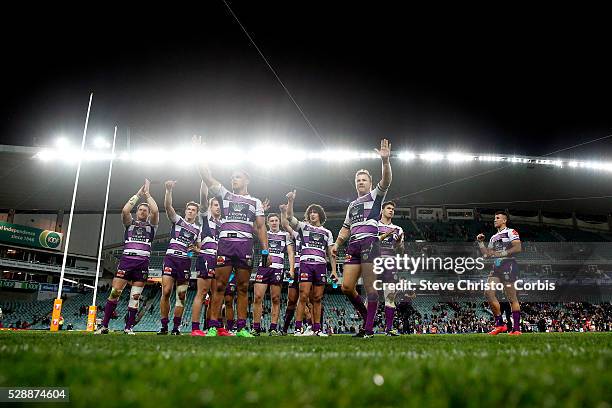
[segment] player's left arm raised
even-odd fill
[[[147,179],[145,179],[143,194],[150,209],[151,214],[150,217],[150,221],[151,225],[155,226],[159,225],[159,210],[158,206],[156,202],[150,193],[150,181]]]
[[[387,139],[382,139],[380,145],[380,149],[375,149],[376,153],[381,157],[382,163],[382,178],[380,184],[381,190],[386,191],[391,184],[392,178],[392,172],[390,162],[391,149],[391,145]]]
[[[177,181],[165,181],[165,197],[164,202],[167,218],[168,216],[169,221],[173,223],[177,222],[177,215],[175,210],[172,204],[172,194],[173,188]]]

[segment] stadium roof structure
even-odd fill
[[[612,174],[610,170],[577,165],[568,161],[517,159],[502,159],[498,156],[465,157],[461,160],[451,160],[450,156],[428,153],[416,158],[397,157],[392,159],[393,169],[393,183],[386,198],[396,200],[400,206],[445,206],[453,208],[479,208],[540,209],[551,212],[590,214],[609,214],[612,206]],[[280,151],[276,159],[274,153],[261,158],[262,166],[255,158],[242,167],[251,175],[250,194],[259,198],[269,197],[274,211],[284,200],[284,194],[293,189],[297,189],[296,211],[311,203],[319,203],[332,210],[342,210],[355,196],[353,181],[354,172],[361,168],[368,169],[377,181],[381,176],[380,161],[370,155],[356,156],[346,160],[333,160],[319,159],[295,161],[283,157]],[[57,157],[40,158],[41,148],[18,146],[0,146],[2,188],[0,192],[0,209],[15,209],[19,211],[55,211],[70,208],[76,166],[75,161]],[[146,176],[152,181],[151,191],[158,204],[163,205],[163,180],[177,180],[174,196],[175,207],[180,208],[184,202],[198,198],[200,179],[195,167],[187,162],[186,157],[170,152],[160,152],[155,156],[143,151],[133,150],[129,157],[125,156],[114,161],[109,203],[110,212],[119,210],[128,198],[137,191]],[[83,160],[76,205],[76,212],[99,212],[103,210],[108,164],[107,160]],[[226,155],[219,155],[211,160],[211,169],[214,177],[229,186],[231,166]],[[275,167],[275,163],[286,163]]]

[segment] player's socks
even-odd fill
[[[277,323],[271,323],[270,326],[269,331],[276,331],[277,329]]]
[[[128,330],[132,328],[135,323],[135,320],[138,310],[139,309],[128,307],[128,318],[126,323],[125,330]]]
[[[244,319],[238,319],[237,321],[237,325],[236,329],[239,331],[245,328],[246,326],[246,320]]]
[[[311,319],[307,319],[306,321],[305,319],[305,323],[309,326],[312,326],[312,321]]]
[[[322,303],[321,306],[321,313],[320,320],[321,330],[324,330],[324,307]]]
[[[371,334],[373,331],[374,320],[376,315],[376,313],[378,306],[378,301],[373,299],[372,300],[368,300],[367,311],[367,316],[364,328],[367,334]]]
[[[386,331],[388,331],[392,330],[393,326],[393,320],[395,312],[395,308],[387,306],[385,306],[385,315],[386,327]]]
[[[291,309],[288,309],[287,307],[284,319],[283,329],[283,333],[284,331],[286,333],[288,330],[295,313],[295,308]]]
[[[319,323],[314,323],[313,326],[313,331],[316,332],[320,331],[321,329],[321,324]]]
[[[255,322],[254,324],[253,322],[253,329],[258,332],[262,331],[261,330],[261,326],[260,323]]]
[[[359,294],[358,294],[354,297],[349,297],[349,299],[352,304],[363,320],[365,321],[367,316],[367,310],[364,304],[363,300]]]
[[[495,316],[495,325],[496,327],[503,326],[502,314],[499,315]]]
[[[111,317],[117,306],[118,302],[117,300],[107,300],[104,310],[104,317],[102,322],[102,326],[104,327],[108,327]]]
[[[223,321],[220,319],[218,319],[216,325],[217,328],[224,328]]]
[[[192,322],[192,331],[200,330],[200,323],[198,322]]]
[[[234,320],[227,320],[226,322],[226,326],[227,330],[233,330],[234,328]]]
[[[513,311],[512,313],[513,327],[512,332],[520,331],[520,311]]]
[[[301,331],[303,323],[301,322],[303,321],[296,321],[295,324],[295,329],[296,333],[297,331]]]
[[[175,316],[173,319],[173,331],[179,331],[182,318],[180,317]]]
[[[163,318],[161,319],[161,323],[162,329],[163,329],[167,331],[168,330],[169,318]]]

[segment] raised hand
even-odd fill
[[[288,201],[290,201],[291,202],[295,200],[296,194],[296,190],[292,190],[294,191],[287,193],[286,198],[287,196]]]
[[[391,145],[387,139],[382,139],[380,143],[380,149],[374,149],[376,152],[381,158],[384,162],[390,158],[391,150]]]
[[[481,242],[484,241],[485,237],[485,235],[481,233],[476,237],[476,240]]]
[[[176,182],[175,180],[170,180],[165,182],[165,187],[167,191],[172,191],[173,187],[175,186]]]
[[[137,193],[137,196],[142,197],[145,195],[145,185],[144,185],[142,186],[141,186]]]
[[[270,208],[270,202],[269,198],[266,198],[263,202],[262,204],[264,212],[267,212]]]
[[[150,195],[150,191],[149,193],[150,187],[150,180],[149,180],[145,178],[145,182],[143,186],[143,194],[146,196]]]
[[[287,204],[281,204],[279,207],[280,210],[283,214],[287,212],[288,206]]]

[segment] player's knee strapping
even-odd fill
[[[390,290],[386,288],[384,288],[384,292],[385,306],[388,307],[395,308],[395,302],[396,294],[395,290]]]
[[[175,307],[184,307],[185,300],[188,287],[187,283],[182,285],[178,285],[176,289],[176,300]]]
[[[119,299],[123,290],[121,289],[112,288],[110,293],[109,298],[111,300],[115,300]]]
[[[139,300],[144,288],[145,287],[132,286],[130,293],[130,297],[128,305],[131,309],[132,308],[138,309],[139,305]]]

